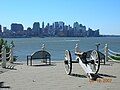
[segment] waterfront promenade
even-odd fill
[[[119,90],[120,86],[120,63],[111,62],[107,62],[107,64],[105,65],[101,65],[99,73],[102,78],[98,78],[96,81],[92,81],[87,77],[86,77],[85,73],[82,69],[79,64],[73,64],[73,71],[71,76],[67,75],[64,70],[64,64],[61,60],[60,62],[52,62],[52,66],[48,66],[41,64],[42,65],[38,65],[39,64],[37,61],[37,65],[34,66],[27,66],[26,63],[20,63],[22,62],[15,64],[15,65],[14,69],[2,69],[0,66],[0,90],[89,90]]]

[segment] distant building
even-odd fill
[[[69,25],[64,25],[66,24],[62,21],[57,21],[59,22],[54,22],[51,26],[48,22],[46,26],[45,26],[43,21],[40,29],[40,23],[38,22],[34,22],[33,24],[33,28],[28,27],[27,30],[24,30],[24,28],[22,24],[12,23],[11,26],[11,30],[9,30],[5,27],[3,27],[3,30],[1,24],[0,27],[0,37],[45,37],[43,36],[48,37],[98,37],[100,36],[99,31],[99,29],[95,30],[93,30],[89,28],[87,29],[89,30],[86,30],[86,26],[83,25],[78,23],[79,22],[74,22],[73,27]]]
[[[98,29],[94,31],[92,29],[88,28],[87,35],[89,37],[96,37],[100,36],[99,31],[99,29]]]
[[[53,29],[53,25],[50,25],[49,28],[48,32],[49,36],[55,36],[55,29]]]
[[[74,36],[78,36],[77,37],[81,36],[81,32],[80,29],[81,31],[80,26],[78,22],[75,22],[73,25],[74,32]]]
[[[0,33],[2,33],[2,26],[0,24]]]
[[[46,32],[45,31],[44,26],[44,22],[42,22],[42,31],[41,31],[44,36]]]
[[[22,24],[12,23],[11,26],[11,30],[16,33],[22,32],[24,29],[24,28]]]
[[[74,36],[74,32],[72,31],[74,31],[72,27],[69,25],[68,26],[67,36],[70,37]]]
[[[43,36],[50,36],[49,31],[50,31],[50,27],[48,22],[46,26],[44,26],[43,31],[44,29]]]
[[[58,22],[54,22],[53,25],[53,31],[55,34],[56,36],[58,34],[59,30],[59,23]]]
[[[68,36],[68,34],[69,26],[65,25],[64,27],[63,36]]]
[[[59,23],[58,22],[54,22],[53,25],[54,30],[55,29],[59,29]]]
[[[44,29],[44,22],[42,22],[42,29]]]
[[[59,30],[62,31],[64,30],[64,24],[66,24],[62,21],[59,21]]]
[[[53,27],[53,31],[52,31],[55,35],[56,36],[64,36],[64,29],[65,23],[62,21],[58,21],[60,22],[54,22],[52,26]]]
[[[40,36],[42,34],[42,30],[40,30],[40,23],[38,22],[34,22],[32,32],[33,30],[34,36]]]
[[[96,31],[95,29],[94,36],[96,37],[100,36],[99,31],[99,29],[97,29]]]
[[[7,27],[3,27],[3,32],[7,32]]]
[[[87,37],[91,37],[95,34],[93,34],[93,30],[89,28],[88,27],[87,36]]]
[[[27,31],[31,31],[30,32],[33,30],[29,27],[28,26]]]
[[[27,36],[32,36],[32,30],[29,26],[27,29]]]
[[[74,30],[79,30],[80,25],[79,24],[78,22],[75,22],[73,25]]]
[[[38,22],[34,22],[33,27],[33,31],[39,31],[40,27],[40,23]]]
[[[82,33],[83,33],[83,37],[87,36],[86,26],[83,26]]]

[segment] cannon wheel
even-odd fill
[[[68,75],[70,75],[72,70],[72,59],[71,54],[69,50],[66,50],[65,53],[65,58],[64,62],[65,66],[65,70]]]
[[[94,63],[91,64],[90,62],[89,64],[93,72],[96,72],[93,74],[97,74],[99,70],[100,66],[100,57],[98,51],[94,50],[93,50],[90,55],[90,60],[93,60]]]

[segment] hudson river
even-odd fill
[[[64,60],[64,52],[67,48],[68,49],[72,52],[72,56],[74,60],[75,55],[74,54],[74,49],[77,42],[79,45],[80,50],[82,51],[86,51],[94,49],[96,49],[95,43],[100,43],[99,51],[104,52],[104,47],[107,42],[109,48],[114,51],[116,52],[120,52],[120,37],[47,37],[43,38],[6,38],[4,39],[8,41],[9,42],[11,42],[13,40],[15,45],[14,50],[14,55],[17,56],[18,56],[18,61],[25,61],[27,56],[28,55],[29,55],[36,51],[41,50],[42,44],[45,44],[46,50],[50,52],[51,54],[52,61],[53,60]]]

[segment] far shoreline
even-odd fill
[[[26,36],[28,37],[24,36],[18,36],[14,37],[0,37],[1,38],[67,38],[67,37],[70,38],[69,36],[65,37],[63,36],[60,37],[60,36],[46,37],[48,36],[38,37],[30,37]],[[96,37],[94,36],[89,36],[91,37],[87,36],[83,37],[82,36],[78,37],[76,36],[70,37],[73,38],[91,38],[104,37],[120,37],[120,35],[101,35]]]

